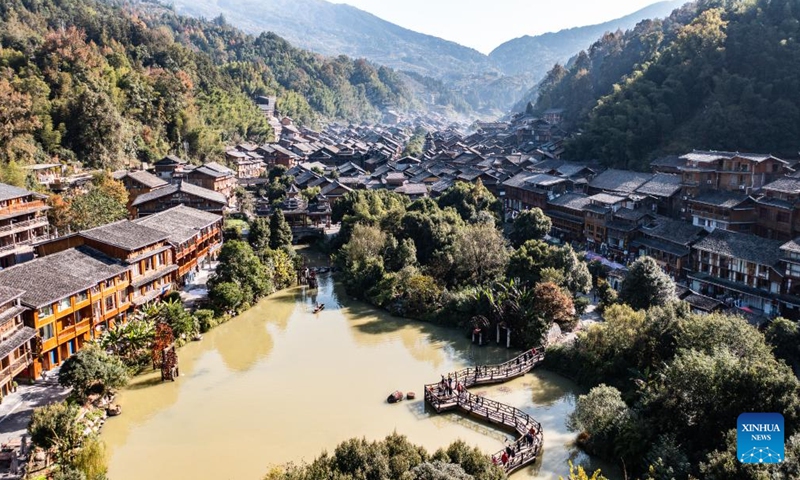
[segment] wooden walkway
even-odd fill
[[[501,383],[526,374],[544,360],[544,354],[530,350],[504,364],[472,367],[450,374],[453,379],[454,392],[450,394],[441,382],[433,384],[425,385],[425,401],[439,413],[450,410],[457,409],[480,418],[490,423],[498,424],[514,431],[520,436],[511,446],[514,452],[504,466],[505,471],[509,474],[535,461],[540,453],[543,443],[543,434],[541,425],[526,413],[516,408],[470,393],[467,389],[473,386]],[[502,466],[501,457],[507,451],[504,449],[492,455],[493,462]],[[455,386],[459,384],[464,385],[460,392]],[[529,436],[532,429],[534,434]]]

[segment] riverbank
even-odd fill
[[[385,395],[394,390],[422,392],[422,386],[444,373],[477,364],[501,363],[518,352],[494,346],[476,347],[459,331],[392,317],[361,302],[350,301],[329,275],[322,275],[319,289],[292,288],[273,294],[246,312],[209,332],[202,342],[191,342],[180,350],[181,377],[178,381],[162,383],[155,373],[137,377],[117,398],[125,413],[106,424],[102,435],[109,452],[109,477],[118,480],[141,478],[261,478],[271,465],[308,461],[352,436],[378,440],[394,430],[432,451],[461,439],[487,453],[496,451],[510,435],[458,414],[437,415],[427,410],[422,399],[387,405]],[[547,372],[537,372],[504,385],[479,389],[474,392],[516,407],[541,421],[545,432],[545,447],[541,462],[516,474],[514,478],[555,479],[567,473],[567,460],[602,468],[571,445],[575,435],[566,429],[565,418],[572,411],[576,394],[583,393],[569,382]],[[325,311],[312,314],[314,303],[326,303]]]

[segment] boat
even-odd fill
[[[411,400],[415,399],[415,392],[408,392],[406,395],[406,399]]]
[[[403,400],[403,392],[397,391],[396,391],[392,393],[387,397],[387,402],[391,404],[393,404],[399,402]]]
[[[320,304],[316,306],[313,312],[315,314],[323,310],[324,310],[325,306],[324,304]]]

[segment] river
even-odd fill
[[[495,428],[455,413],[439,414],[426,411],[422,398],[422,384],[438,381],[442,374],[475,364],[501,363],[519,353],[497,347],[476,347],[459,331],[395,318],[348,298],[328,275],[322,275],[319,290],[290,289],[267,298],[241,316],[207,333],[202,341],[189,344],[179,350],[180,379],[162,384],[158,372],[137,377],[117,397],[124,413],[107,421],[102,433],[109,455],[109,478],[116,480],[164,479],[259,479],[275,464],[309,461],[343,440],[356,436],[379,440],[395,430],[432,451],[459,438],[490,453],[499,450],[509,435]],[[571,446],[575,435],[566,429],[565,418],[573,409],[577,389],[570,381],[546,371],[540,370],[502,385],[476,388],[471,391],[520,408],[543,424],[545,444],[542,457],[536,464],[513,475],[514,480],[526,478],[554,479],[567,473],[567,460],[610,473],[616,472]],[[395,390],[418,392],[418,400],[387,405],[386,396]],[[326,309],[316,315],[312,312],[315,302],[325,303]]]

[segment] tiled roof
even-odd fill
[[[652,179],[654,175],[652,174],[622,170],[610,169],[598,175],[588,183],[591,188],[609,191],[614,191],[626,193],[632,193],[644,184]]]
[[[555,185],[566,181],[565,179],[551,175],[541,173],[537,174],[528,172],[522,172],[506,180],[502,185],[519,188],[532,187],[545,187]]]
[[[691,223],[675,220],[663,216],[659,216],[649,225],[641,227],[641,231],[646,235],[676,243],[680,245],[687,246],[698,238],[705,230],[701,227],[692,225]]]
[[[137,250],[167,239],[168,235],[161,231],[143,226],[128,220],[123,220],[84,231],[79,233],[83,237],[107,244],[129,251]]]
[[[168,185],[168,183],[162,179],[146,171],[140,170],[138,171],[134,171],[128,172],[126,176],[147,187],[152,188],[157,188]]]
[[[635,192],[658,197],[670,197],[680,192],[682,178],[679,175],[659,173],[654,175],[653,179],[647,182],[636,190]]]
[[[11,267],[0,271],[0,285],[24,290],[21,300],[25,304],[37,309],[66,297],[88,289],[101,281],[123,273],[127,266],[87,246],[82,246],[66,250]]]
[[[26,196],[34,194],[35,193],[25,189],[10,185],[0,183],[0,201],[3,201]]]
[[[547,202],[550,205],[559,206],[575,210],[581,210],[586,206],[592,202],[587,195],[579,193],[567,193]]]
[[[133,221],[137,223],[169,235],[168,241],[173,244],[178,245],[190,240],[204,228],[208,227],[221,220],[222,216],[188,207],[182,205],[148,216]]]
[[[626,197],[604,193],[600,193],[589,197],[590,200],[596,202],[608,205],[612,205],[626,200]]]
[[[218,192],[200,187],[187,182],[182,182],[178,185],[170,185],[138,196],[131,206],[137,206],[166,196],[170,196],[178,192],[182,192],[202,198],[219,204],[226,205],[227,201],[224,195]]]
[[[767,184],[762,187],[764,190],[773,191],[784,193],[796,194],[800,194],[800,178],[793,178],[785,177]]]
[[[32,327],[24,326],[8,338],[0,343],[0,358],[5,358],[15,350],[29,341],[36,336],[37,332]]]
[[[219,164],[215,162],[209,162],[198,168],[193,171],[196,172],[211,176],[216,178],[235,175],[235,172],[229,168]]]
[[[705,163],[712,162],[722,159],[727,159],[740,158],[750,160],[756,162],[760,162],[772,158],[787,164],[785,161],[778,159],[770,154],[748,153],[717,151],[700,151],[696,150],[688,154],[682,156],[681,158],[690,161]]]
[[[716,229],[694,245],[694,249],[708,251],[736,259],[741,259],[763,265],[774,266],[780,258],[780,248],[785,242],[766,239],[752,235],[732,232],[720,229]]]
[[[748,200],[748,196],[742,193],[722,191],[708,191],[710,192],[705,192],[691,199],[691,202],[695,202],[725,208],[733,208]]]

